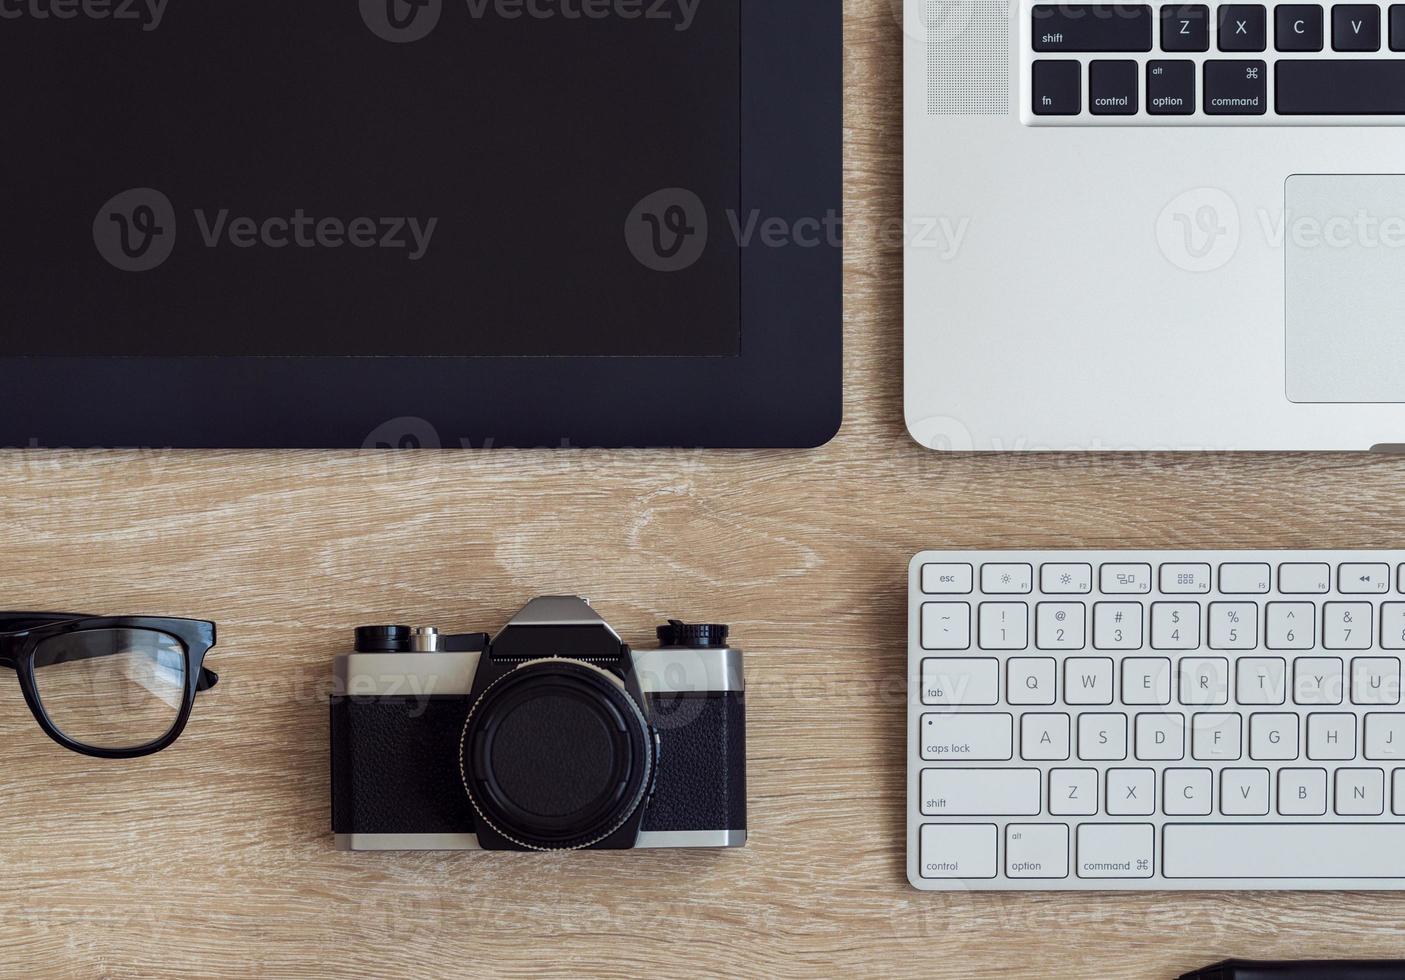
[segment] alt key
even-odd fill
[[[1147,63],[1146,95],[1147,109],[1150,114],[1161,115],[1193,114],[1195,110],[1195,89],[1196,79],[1195,62],[1187,60],[1156,60]]]

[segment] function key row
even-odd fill
[[[1033,7],[1033,51],[1040,53],[1069,53],[1150,52],[1153,48],[1154,23],[1160,22],[1160,50],[1167,52],[1197,53],[1210,51],[1212,21],[1217,49],[1222,52],[1264,52],[1268,49],[1269,17],[1265,4],[1225,4],[1217,6],[1213,19],[1208,4],[1162,5],[1154,18],[1151,5],[1040,4]],[[1328,20],[1324,6],[1316,4],[1283,4],[1273,7],[1273,45],[1278,52],[1306,53],[1323,51]],[[1331,6],[1330,33],[1332,50],[1339,52],[1376,52],[1382,48],[1382,8],[1375,4],[1338,4]],[[1394,4],[1388,10],[1388,38],[1391,51],[1405,51],[1405,4]]]
[[[1391,591],[1392,566],[1384,562],[1343,562],[1335,568],[1327,562],[1290,562],[1277,565],[1278,592],[1285,594],[1327,594],[1335,580],[1338,591],[1344,594],[1381,595]],[[1145,562],[1099,563],[1097,574],[1098,590],[1105,594],[1149,594],[1155,581],[1161,593],[1203,595],[1212,592],[1212,566],[1208,563],[1182,562],[1159,563],[1153,576],[1153,565]],[[1221,563],[1218,568],[1219,592],[1237,595],[1268,594],[1272,589],[1275,569],[1267,562]],[[990,562],[980,565],[980,591],[989,594],[1029,594],[1034,591],[1035,565],[1022,562]],[[1044,563],[1039,566],[1039,591],[1049,594],[1087,594],[1093,592],[1094,570],[1092,563]],[[975,590],[975,571],[972,563],[924,563],[921,572],[921,590],[927,594],[972,594]],[[1397,567],[1398,590],[1405,593],[1405,564]]]

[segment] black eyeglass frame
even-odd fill
[[[216,642],[216,624],[208,621],[159,617],[98,617],[74,614],[31,612],[0,612],[0,667],[15,669],[25,699],[40,726],[49,737],[65,748],[84,755],[108,759],[136,758],[156,753],[169,746],[180,736],[192,712],[197,692],[211,688],[218,682],[218,675],[202,665],[205,657]],[[159,739],[131,748],[116,749],[85,745],[65,735],[48,717],[39,694],[34,672],[35,653],[42,642],[59,636],[102,629],[145,630],[164,634],[180,642],[185,658],[185,686],[181,708],[171,729]]]

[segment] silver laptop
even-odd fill
[[[1044,4],[1023,0],[904,0],[906,221],[905,410],[910,433],[924,446],[952,450],[1361,450],[1405,445],[1405,4]]]

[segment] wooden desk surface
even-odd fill
[[[880,232],[901,213],[900,43],[890,0],[850,0],[848,24],[848,420],[839,438],[820,452],[522,452],[365,456],[352,453],[0,453],[1,605],[206,616],[220,623],[221,639],[209,662],[224,675],[173,750],[137,763],[104,763],[61,751],[38,731],[12,678],[0,677],[5,840],[0,849],[0,972],[69,976],[291,975],[357,978],[374,974],[838,975],[851,972],[936,977],[1171,975],[1223,956],[1405,956],[1405,897],[1386,894],[918,894],[903,876],[905,571],[909,555],[925,547],[1388,547],[1403,541],[1405,462],[1360,456],[939,458],[910,444],[901,424],[901,254]],[[334,852],[329,830],[326,692],[331,661],[358,622],[393,620],[493,629],[527,597],[579,591],[636,643],[668,614],[729,621],[748,655],[751,843],[743,851],[569,855],[349,854]]]

